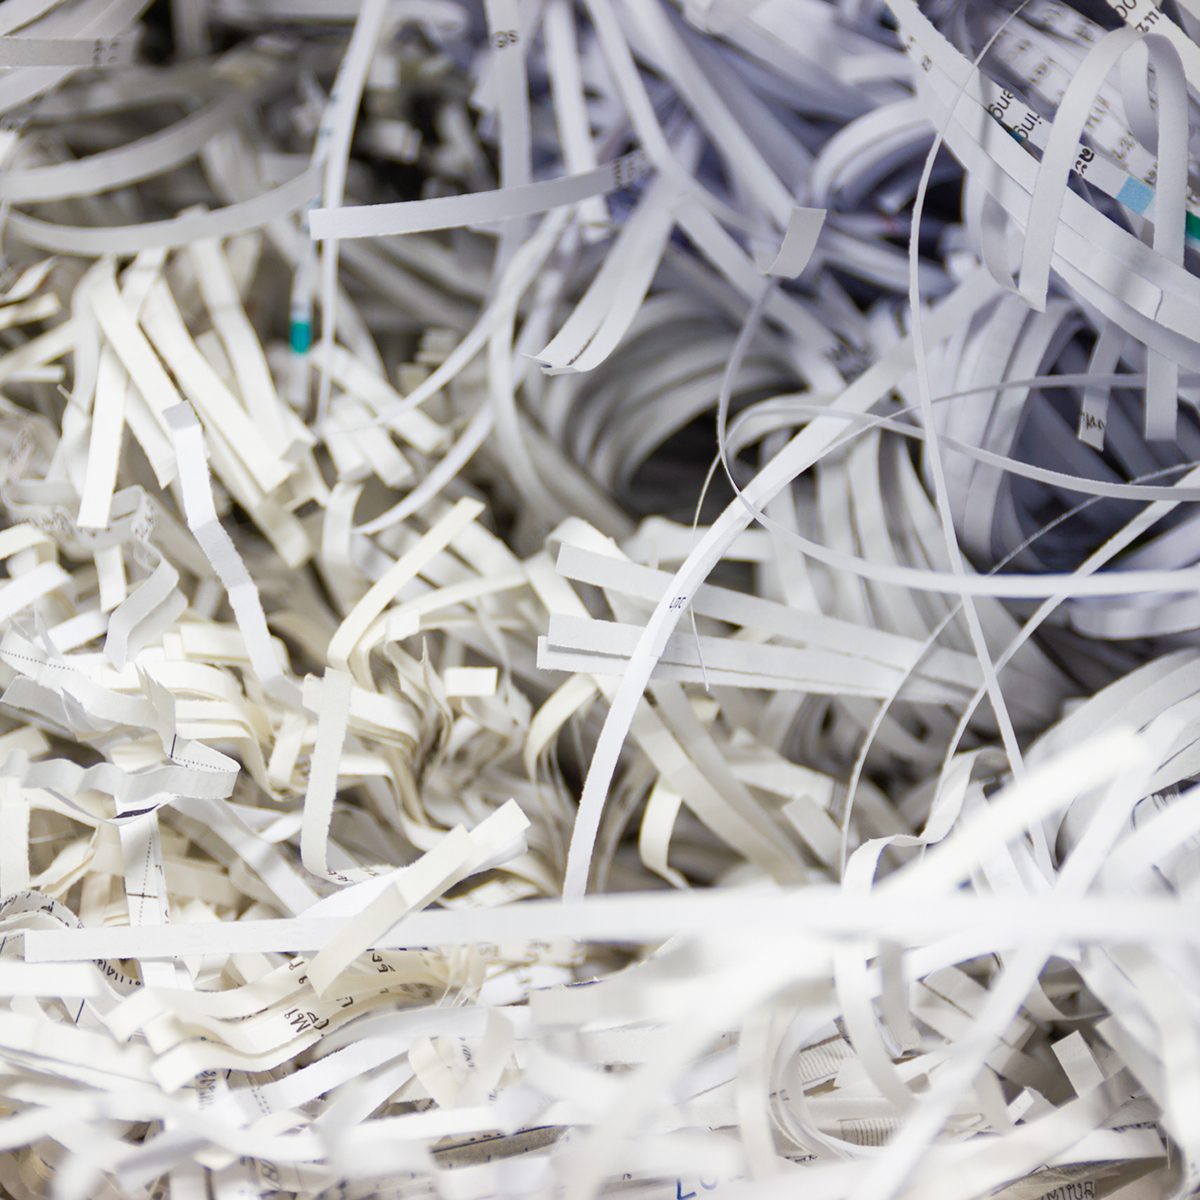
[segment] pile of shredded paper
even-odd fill
[[[1199,0],[6,0],[2,0],[0,41],[0,1191],[16,1200],[320,1198],[634,1200],[1176,1200],[1200,1194],[1200,511],[1200,35]]]

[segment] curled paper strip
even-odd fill
[[[877,1200],[1143,1200],[1200,1194],[1200,606],[1200,344],[1197,2],[1021,0],[143,0],[6,0],[0,16],[0,1190],[20,1200],[496,1197]]]

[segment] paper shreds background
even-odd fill
[[[1197,0],[491,0],[2,0],[0,26],[0,1186],[17,1200],[590,1197],[660,1200],[1156,1200],[1200,1195],[1200,385]]]

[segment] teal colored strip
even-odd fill
[[[290,326],[290,344],[292,351],[298,354],[304,354],[310,349],[312,340],[312,327],[310,322],[293,320]]]
[[[1126,207],[1140,214],[1144,213],[1150,206],[1154,198],[1154,190],[1144,183],[1131,177],[1126,180],[1116,198]],[[1200,242],[1200,217],[1188,211],[1185,215],[1185,236]]]

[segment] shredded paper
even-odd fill
[[[1200,522],[1200,46],[1200,0],[355,0],[2,0],[0,16],[0,1192],[17,1200],[644,1198],[658,1200],[1179,1200],[1200,1194]]]

